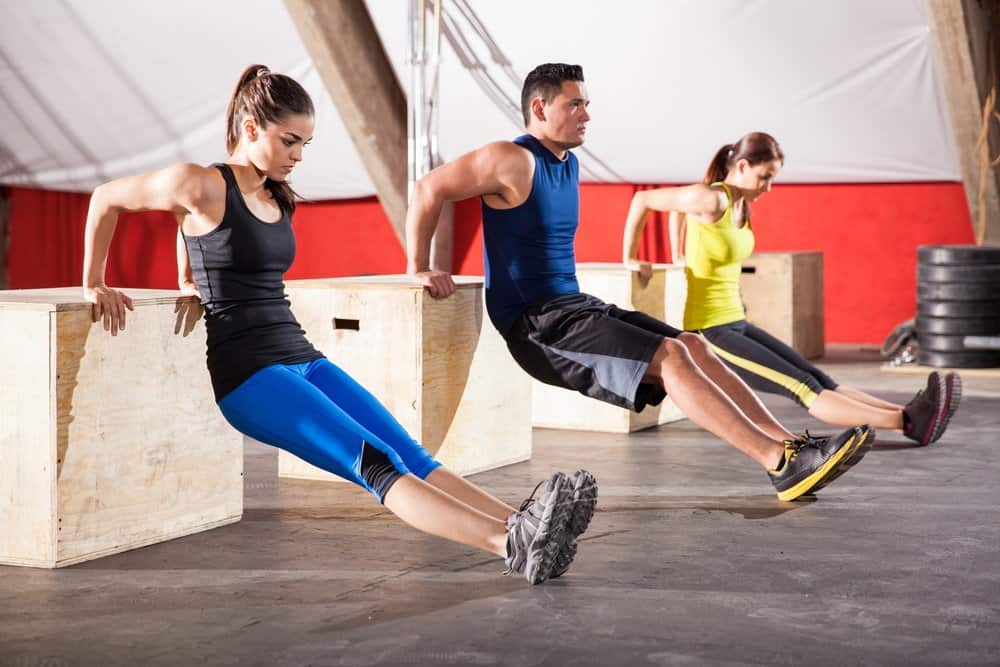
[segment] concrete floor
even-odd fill
[[[925,449],[910,447],[902,437],[887,433],[863,462],[810,502],[780,503],[756,464],[686,421],[630,436],[536,430],[533,461],[476,476],[474,480],[514,504],[551,470],[589,467],[601,481],[599,510],[569,575],[533,588],[519,578],[501,576],[502,562],[473,550],[420,534],[396,521],[361,492],[342,484],[276,480],[276,455],[266,447],[247,448],[245,516],[239,524],[61,570],[0,567],[0,665],[438,665],[896,665],[1000,664],[1000,409],[1000,379],[967,378],[963,406],[942,442]],[[878,373],[874,356],[840,351],[821,364],[841,381],[904,403],[921,383],[920,378]],[[767,404],[791,428],[821,428],[794,405],[772,397]]]

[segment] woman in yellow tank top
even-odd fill
[[[830,424],[845,425],[865,422],[880,428],[897,429],[924,446],[940,438],[958,406],[962,388],[958,375],[931,373],[926,386],[905,407],[885,401],[858,390],[840,385],[784,343],[747,321],[739,290],[741,264],[754,250],[754,237],[750,213],[752,203],[769,191],[784,162],[784,154],[774,137],[756,131],[720,148],[713,158],[702,183],[688,186],[641,191],[634,195],[626,221],[623,248],[624,262],[647,278],[651,271],[650,264],[637,259],[638,242],[649,210],[670,212],[670,241],[672,249],[683,248],[683,253],[674,252],[674,262],[685,264],[688,292],[684,315],[684,329],[702,333],[715,353],[744,381],[758,391],[786,395],[805,407],[814,417]]]

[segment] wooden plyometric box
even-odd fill
[[[654,272],[663,270],[664,280],[664,302],[662,314],[663,321],[678,329],[683,329],[684,313],[687,295],[687,282],[684,264],[665,264],[659,263],[653,265]]]
[[[0,291],[0,563],[57,568],[239,521],[243,508],[243,468],[242,437],[226,423],[215,403],[205,362],[205,333],[198,301],[164,290],[124,290],[134,299],[135,311],[128,313],[126,330],[113,337],[91,318],[91,305],[82,299],[82,289],[78,288]]]
[[[532,424],[539,427],[621,433],[628,433],[685,418],[668,397],[658,406],[647,406],[642,412],[638,413],[593,399],[577,392],[533,381],[532,394]],[[619,263],[579,263],[577,267],[577,276],[581,291],[625,309],[641,311],[662,321],[668,298],[666,292],[668,285],[685,285],[683,267],[654,264],[652,276],[647,285],[642,285],[636,272]],[[676,310],[676,298],[672,296],[671,307]],[[681,319],[683,314],[683,300],[679,308]]]
[[[747,312],[747,319],[790,346],[806,358],[821,357],[825,351],[823,269],[823,256],[821,252],[754,253],[744,262],[741,280],[741,293]]]
[[[531,457],[530,380],[511,358],[505,344],[485,314],[482,278],[455,276],[457,291],[446,299],[435,299],[411,277],[398,275],[287,281],[286,285],[293,312],[304,328],[311,343],[371,392],[427,451],[456,474],[467,475],[527,460]],[[279,454],[280,476],[314,479],[338,479],[282,450]]]

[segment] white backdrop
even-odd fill
[[[471,0],[470,5],[500,50],[491,56],[472,35],[466,35],[490,73],[515,100],[520,90],[494,61],[505,58],[519,77],[546,60],[583,64],[592,104],[587,146],[617,177],[590,163],[592,178],[633,182],[683,182],[699,180],[715,148],[751,130],[769,131],[780,140],[787,156],[783,182],[854,182],[960,180],[959,169],[934,55],[934,41],[924,0],[626,0],[613,3],[575,0]],[[204,163],[224,159],[224,111],[241,68],[256,61],[300,79],[318,105],[316,136],[295,176],[294,185],[305,197],[319,199],[370,195],[374,190],[280,0],[173,0],[169,3],[140,0],[0,0],[0,183],[87,191],[102,181],[180,161]],[[510,138],[521,132],[482,90],[446,44],[441,75],[440,145],[443,156],[452,157],[492,140]],[[375,22],[406,88],[406,0],[368,0]]]

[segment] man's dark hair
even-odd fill
[[[547,63],[538,66],[529,73],[525,79],[522,89],[521,98],[521,106],[524,123],[527,128],[531,114],[530,103],[533,98],[540,97],[548,104],[558,94],[564,81],[584,81],[582,66],[559,63]]]

